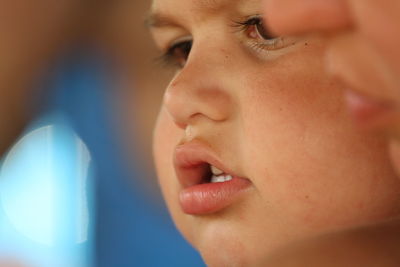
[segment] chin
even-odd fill
[[[210,218],[195,218],[198,219],[196,224],[190,227],[192,238],[188,238],[192,244],[200,253],[207,266],[212,267],[237,267],[258,266],[267,253],[270,244],[260,244],[260,240],[253,240],[253,233],[246,231],[240,226],[230,220],[215,220],[217,216]],[[256,246],[257,242],[261,246]]]
[[[237,243],[233,241],[228,242],[222,242],[224,243],[215,242],[211,244],[205,245],[199,249],[201,255],[207,266],[212,267],[234,267],[263,266],[262,263],[267,257],[268,253],[265,251],[249,251],[247,247],[245,247],[243,243]]]
[[[252,262],[248,259],[249,255],[242,246],[242,244],[233,242],[228,243],[224,242],[223,243],[217,242],[213,242],[213,244],[206,245],[199,249],[200,253],[206,264],[210,267],[238,267],[255,266],[254,257]]]

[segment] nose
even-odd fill
[[[230,78],[222,62],[215,58],[210,60],[207,56],[193,55],[184,68],[176,75],[167,88],[164,98],[164,105],[178,127],[184,129],[194,121],[194,118],[200,117],[215,122],[221,122],[227,120],[230,116],[232,112],[233,100],[233,94],[229,84],[231,79],[227,79],[223,77]]]

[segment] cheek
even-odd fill
[[[179,130],[173,123],[170,117],[164,108],[162,108],[157,121],[154,133],[153,148],[154,157],[159,181],[163,194],[166,199],[168,204],[172,203],[171,196],[176,196],[175,191],[177,190],[177,186],[176,179],[173,177],[175,172],[173,166],[173,155],[174,147],[178,142],[181,135]]]
[[[332,136],[337,128],[342,129],[346,124],[350,124],[345,118],[344,107],[341,98],[341,90],[337,84],[329,83],[330,79],[321,71],[323,67],[319,55],[312,54],[308,55],[302,52],[294,55],[286,60],[281,60],[271,68],[263,70],[265,75],[256,74],[247,78],[246,85],[248,89],[241,96],[242,102],[243,125],[245,146],[250,148],[248,158],[254,154],[258,167],[263,166],[264,170],[260,173],[269,174],[275,171],[281,173],[286,172],[289,176],[298,165],[314,169],[314,166],[310,166],[310,162],[318,161],[324,149],[332,144],[325,141]],[[278,181],[282,187],[284,181]],[[258,169],[255,173],[262,171]]]
[[[272,71],[265,70],[265,76],[260,80],[260,75],[248,76],[246,88],[251,88],[242,94],[242,121],[243,135],[241,139],[247,149],[244,153],[247,166],[251,166],[251,175],[264,200],[279,213],[287,213],[287,218],[296,218],[320,226],[330,222],[340,224],[362,218],[361,208],[388,189],[389,185],[399,186],[392,181],[394,176],[388,162],[382,141],[360,133],[355,130],[347,116],[342,97],[342,91],[339,84],[335,84],[323,74],[321,60],[315,56],[304,58],[299,55],[292,58],[292,62],[303,62],[308,65],[294,65],[295,63],[283,62]],[[365,213],[377,213],[378,204]],[[333,210],[340,211],[338,216],[333,216]],[[379,181],[378,176],[387,177]],[[281,211],[281,206],[285,206],[285,211]],[[311,70],[309,66],[314,66]]]

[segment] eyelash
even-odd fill
[[[186,61],[190,53],[191,48],[194,40],[187,40],[185,41],[177,42],[169,47],[165,53],[160,56],[157,60],[159,62],[163,65],[168,67],[169,66],[179,68],[183,68]],[[267,50],[275,50],[280,49],[283,45],[283,37],[275,37],[271,35],[269,39],[255,40],[249,36],[248,38],[251,39],[250,48],[255,50],[257,52],[261,52]],[[248,32],[251,27],[255,27],[255,30],[259,37],[263,38],[259,33],[258,26],[262,26],[262,17],[258,15],[250,17],[243,21],[233,21],[232,27],[238,28],[238,32],[242,32],[244,33]],[[180,53],[183,55],[178,55],[175,53]]]
[[[189,50],[186,57],[182,60],[186,61],[189,54],[192,46],[193,40],[189,40],[185,41],[181,41],[171,45],[167,50],[167,51],[155,60],[160,63],[161,63],[161,65],[168,67],[173,67],[182,68],[184,64],[180,63],[180,59],[175,55],[175,51],[179,51],[181,52],[185,50]],[[178,49],[180,50],[175,50]]]
[[[256,40],[253,38],[249,37],[251,40],[250,47],[257,52],[261,52],[265,50],[271,51],[276,50],[282,48],[283,44],[283,37],[277,37],[271,34],[265,26],[262,21],[262,17],[260,15],[256,15],[247,19],[247,20],[243,22],[239,21],[233,22],[233,27],[238,27],[240,32],[248,32],[251,27],[255,27],[256,34],[263,40]],[[263,26],[265,32],[263,32],[269,36],[262,36],[259,32],[258,26]]]

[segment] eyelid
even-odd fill
[[[193,41],[193,37],[191,36],[183,36],[185,37],[181,37],[173,40],[169,43],[167,44],[165,49],[163,50],[166,52],[167,52],[172,48],[177,45],[182,43],[185,42]]]
[[[237,28],[239,33],[247,35],[245,38],[247,43],[250,48],[256,50],[256,52],[269,51],[277,50],[285,48],[289,46],[290,44],[287,37],[279,36],[275,36],[277,37],[271,35],[271,39],[266,39],[261,37],[261,35],[259,39],[249,37],[247,32],[251,27],[255,27],[257,32],[257,26],[259,22],[263,20],[262,16],[258,14],[246,17],[245,17],[238,21],[233,21],[232,27]]]
[[[243,17],[241,19],[237,20],[233,20],[232,23],[232,27],[237,28],[244,28],[249,27],[256,24],[254,24],[248,23],[252,20],[258,19],[262,20],[262,16],[258,14],[256,15],[255,15]]]
[[[155,61],[161,65],[165,67],[169,67],[178,68],[178,69],[182,67],[180,63],[179,62],[179,58],[176,58],[174,54],[174,50],[179,48],[182,44],[183,45],[188,42],[193,43],[193,38],[190,36],[185,36],[173,40],[165,47],[167,48],[162,49],[162,52],[160,56],[156,57]]]

